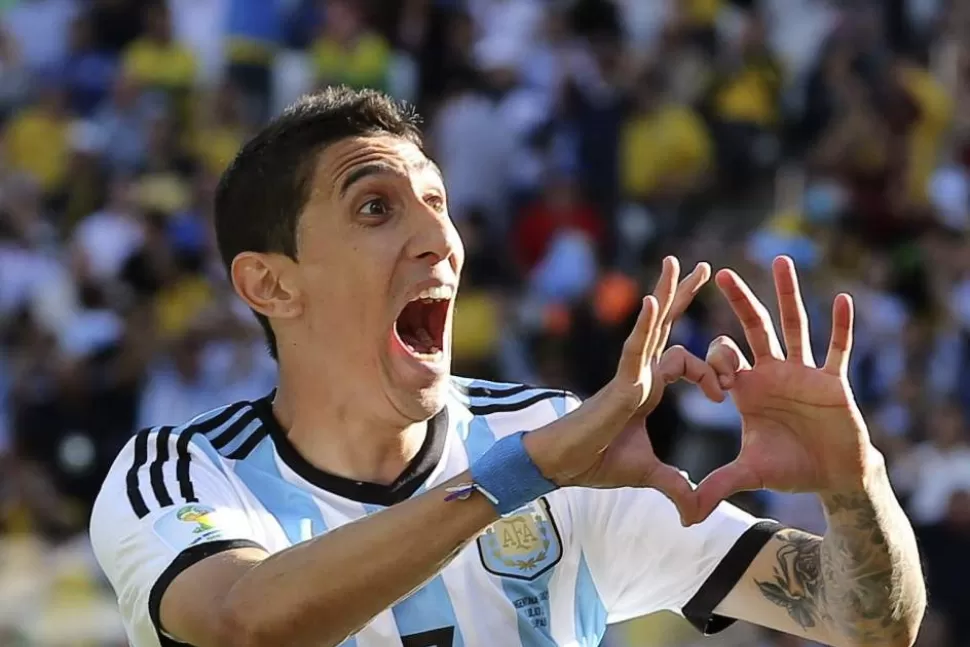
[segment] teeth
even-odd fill
[[[409,344],[404,344],[411,352],[414,356],[426,360],[435,361],[440,359],[443,350],[434,345],[430,345],[428,352],[420,352],[411,345]]]
[[[453,298],[454,294],[454,290],[453,286],[445,285],[426,289],[419,293],[413,300],[449,300]]]

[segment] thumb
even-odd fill
[[[696,523],[702,521],[712,514],[718,505],[723,501],[740,492],[762,489],[762,484],[760,478],[738,458],[730,463],[715,470],[700,482],[696,490],[697,504],[697,512]]]

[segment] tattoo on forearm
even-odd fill
[[[790,617],[805,631],[823,629],[856,645],[889,644],[902,637],[907,628],[903,620],[920,603],[922,588],[918,565],[908,564],[914,558],[904,547],[888,538],[896,536],[890,522],[881,519],[867,495],[832,496],[825,500],[829,518],[829,530],[824,539],[796,530],[786,531],[779,536],[783,543],[778,549],[773,580],[756,581],[763,596],[773,603],[786,609]],[[912,583],[913,566],[919,585],[906,587]]]

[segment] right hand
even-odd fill
[[[644,425],[646,417],[660,402],[665,385],[681,379],[696,383],[710,399],[719,402],[726,398],[714,367],[679,346],[664,350],[673,323],[687,308],[712,273],[706,263],[700,264],[678,285],[679,265],[675,257],[667,257],[653,295],[646,297],[633,330],[624,345],[615,376],[608,384],[569,415],[526,435],[524,441],[532,459],[546,477],[562,486],[578,486],[599,488],[648,487],[661,491],[677,506],[683,520],[693,519],[696,505],[692,485],[678,470],[660,461],[654,453]]]

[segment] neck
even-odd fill
[[[320,379],[288,379],[281,371],[279,387],[273,403],[273,413],[293,445],[304,459],[320,470],[349,479],[386,485],[396,480],[419,451],[427,436],[427,422],[411,423],[389,423],[374,416],[368,407],[349,403],[349,399],[328,396],[319,392]]]

